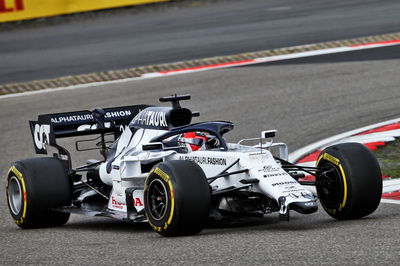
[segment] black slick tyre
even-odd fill
[[[376,158],[370,150],[362,144],[356,143],[344,143],[328,147],[322,151],[317,162],[318,167],[329,169],[325,174],[318,175],[316,179],[316,188],[318,196],[323,207],[328,214],[334,218],[342,220],[361,218],[374,212],[379,205],[382,193],[382,178],[380,168]]]
[[[167,161],[158,164],[152,169],[145,182],[144,196],[145,210],[148,220],[151,226],[155,231],[164,236],[194,235],[200,232],[206,224],[210,208],[210,189],[203,170],[196,163],[188,161]]]
[[[33,158],[15,162],[10,169],[8,174],[7,195],[7,200],[10,213],[17,225],[22,228],[38,228],[64,225],[68,220],[71,214],[52,210],[52,208],[70,205],[72,196],[72,182],[68,177],[61,161],[54,158]]]

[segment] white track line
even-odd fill
[[[400,200],[396,200],[386,199],[381,199],[381,203],[397,204],[400,204]]]
[[[383,183],[383,193],[386,193],[395,191],[399,191],[400,189],[400,179],[392,179],[390,180],[384,180]]]
[[[395,123],[400,122],[400,117],[395,119],[394,119],[383,122],[378,123],[353,130],[342,133],[322,140],[311,144],[297,150],[289,154],[289,161],[294,162],[306,155],[312,152],[330,144],[338,141],[342,139],[347,138],[360,133],[376,128]]]
[[[296,53],[285,55],[257,58],[249,62],[244,63],[242,62],[234,63],[224,66],[205,66],[198,69],[183,69],[166,73],[159,72],[147,73],[139,77],[116,80],[111,81],[97,82],[57,88],[53,89],[47,89],[6,95],[0,96],[0,100],[5,99],[52,92],[56,92],[66,90],[72,90],[112,84],[119,84],[138,80],[161,77],[173,75],[184,74],[224,68],[229,68],[233,67],[257,64],[278,61],[300,58],[323,55],[368,49],[399,45],[400,43],[398,40],[393,40],[393,42],[364,44],[360,45],[325,49]]]
[[[67,90],[72,90],[100,86],[105,85],[118,84],[139,80],[148,79],[152,77],[136,77],[134,78],[129,78],[116,80],[108,81],[96,82],[84,84],[75,85],[71,86],[54,88],[38,90],[36,91],[29,91],[20,93],[12,94],[8,94],[0,96],[0,100],[5,99],[18,97],[22,96],[26,96],[39,94],[51,92],[55,92]]]
[[[400,44],[398,43],[386,43],[384,44],[373,44],[362,46],[352,46],[346,47],[330,48],[318,50],[303,52],[285,55],[274,56],[254,59],[259,63],[278,61],[292,59],[308,57],[323,55],[339,53],[354,51],[361,50],[370,49],[389,46],[398,45]]]
[[[339,134],[322,140],[311,144],[292,152],[289,156],[291,162],[295,162],[301,158],[317,150],[319,150],[334,143],[348,142],[351,141],[363,142],[362,139],[366,142],[379,140],[382,141],[384,137],[387,137],[387,140],[390,141],[394,139],[392,136],[399,136],[399,130],[389,130],[385,132],[372,133],[367,135],[353,136],[366,131],[395,123],[400,122],[400,118],[396,118],[388,121],[378,123],[364,127]],[[383,193],[386,193],[400,190],[400,179],[392,179],[388,180],[383,180]],[[400,204],[400,200],[382,199],[382,202]],[[305,165],[314,166],[316,162],[307,162],[300,165]]]

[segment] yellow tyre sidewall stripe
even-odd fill
[[[24,179],[22,173],[14,166],[12,166],[9,171],[9,175],[13,174],[14,175],[17,177],[21,184],[23,192],[23,211],[21,216],[19,219],[14,221],[18,224],[22,224],[26,216],[27,204],[27,193]]]
[[[319,165],[320,161],[323,159],[327,161],[332,163],[338,167],[343,181],[343,197],[342,201],[339,205],[339,207],[337,210],[333,210],[327,209],[335,214],[337,211],[341,211],[345,206],[347,201],[347,193],[348,189],[347,180],[344,169],[339,159],[327,153],[323,153],[318,159],[316,165]]]
[[[345,207],[347,199],[347,181],[345,173],[343,168],[341,164],[339,164],[339,168],[343,179],[343,185],[344,193],[343,200],[339,207],[339,211],[340,211]]]

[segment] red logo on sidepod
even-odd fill
[[[140,199],[141,198],[133,198],[133,203],[135,207],[139,206],[143,206],[143,204]]]

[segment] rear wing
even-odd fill
[[[94,121],[92,112],[88,110],[84,110],[82,111],[78,111],[62,113],[38,115],[38,121],[29,121],[30,126],[36,153],[41,154],[47,154],[46,147],[48,145],[58,147],[55,139],[60,138],[98,134],[102,132],[95,121]],[[108,108],[104,108],[105,114],[104,127],[103,132],[108,133],[113,132],[117,134],[120,132],[120,128],[128,124],[139,112],[151,105],[134,105],[132,106],[128,106]]]

